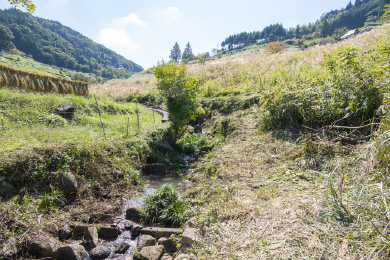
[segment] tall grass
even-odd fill
[[[74,81],[36,74],[23,71],[7,67],[0,65],[0,88],[5,87],[16,88],[22,90],[28,90],[36,92],[49,93],[72,94],[80,96],[89,96],[88,83],[78,81]]]

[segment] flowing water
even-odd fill
[[[161,186],[166,184],[170,184],[180,186],[182,180],[182,176],[172,176],[174,175],[156,179],[146,179],[145,187],[144,192],[134,199],[127,201],[124,205],[122,209],[121,214],[116,217],[115,223],[118,223],[118,227],[121,232],[120,236],[114,241],[105,241],[99,244],[110,249],[111,253],[110,257],[106,259],[128,260],[133,259],[133,255],[137,245],[138,237],[133,237],[130,230],[126,230],[126,224],[130,223],[134,225],[138,225],[137,224],[126,219],[126,211],[130,206],[135,205],[143,205],[144,198],[154,193]],[[131,247],[123,254],[115,254],[115,246],[122,243],[129,245]]]

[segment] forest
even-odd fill
[[[11,34],[12,44],[20,51],[40,62],[86,73],[92,73],[105,79],[120,78],[126,78],[130,76],[134,73],[141,72],[143,68],[100,44],[95,43],[90,39],[58,22],[36,17],[16,9],[8,9],[6,10],[0,10],[0,29],[3,28],[0,32],[8,29]]]

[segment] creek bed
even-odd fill
[[[126,211],[130,206],[139,205],[143,205],[145,197],[151,195],[160,187],[166,184],[170,184],[180,186],[183,176],[169,175],[158,179],[145,179],[146,182],[144,192],[135,198],[127,201],[122,208],[121,214],[116,217],[115,220],[121,232],[118,238],[114,241],[105,241],[99,244],[106,247],[110,249],[111,253],[107,259],[125,260],[129,260],[133,259],[133,255],[138,243],[138,237],[132,237],[130,230],[126,230],[126,223],[131,223],[136,226],[138,224],[126,219]],[[114,253],[116,244],[126,243],[131,247],[123,254],[118,254]],[[88,260],[92,258],[88,258]]]

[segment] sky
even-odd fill
[[[248,32],[262,30],[265,26],[276,23],[282,23],[285,28],[293,27],[315,21],[323,14],[332,10],[339,9],[346,6],[350,0],[243,0],[236,1],[226,0],[90,0],[32,0],[37,7],[34,15],[40,17],[61,22],[64,25],[69,27],[98,42],[140,65],[145,69],[152,67],[162,60],[168,61],[172,47],[177,41],[182,51],[189,41],[195,55],[217,48],[224,39],[230,35],[246,31]],[[0,0],[0,9],[4,9],[10,6],[7,0]]]

